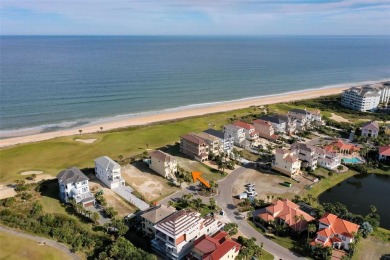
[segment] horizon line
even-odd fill
[[[271,37],[269,36],[275,37],[298,36],[303,37],[301,36],[309,37],[307,36],[324,37],[331,37],[329,36],[336,37],[334,36],[343,37],[386,37],[390,36],[390,34],[241,34],[243,35],[237,34],[0,34],[0,37],[7,36],[83,36],[87,37],[92,36],[106,36],[110,37],[115,36],[125,36],[132,37],[130,36],[145,37],[164,37],[162,36],[169,37]]]

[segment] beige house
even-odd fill
[[[275,133],[275,132],[274,128],[270,122],[264,120],[258,119],[253,121],[253,125],[255,129],[255,130],[258,134],[260,138],[261,137],[272,140],[276,140],[278,137]]]
[[[189,133],[191,134],[186,134],[180,137],[180,151],[184,154],[185,154],[191,158],[201,162],[208,160],[209,151],[209,147],[206,141],[202,138],[193,133]]]
[[[141,215],[142,223],[142,230],[144,234],[154,237],[155,233],[155,230],[154,225],[155,225],[172,214],[176,212],[176,209],[173,207],[168,207],[164,205],[159,205]]]
[[[177,160],[172,156],[168,154],[158,150],[150,152],[150,155],[151,161],[149,165],[149,168],[156,172],[165,178],[169,178],[176,179],[175,173],[177,172]]]
[[[300,174],[301,161],[300,161],[298,157],[295,156],[293,152],[287,149],[277,149],[275,154],[275,158],[273,162],[272,163],[272,169],[273,169],[282,173],[290,177]]]
[[[204,132],[200,132],[202,133],[198,133],[194,134],[202,139],[208,144],[209,148],[209,153],[213,153],[215,155],[219,155],[222,151],[223,153],[223,147],[221,143],[220,139],[214,136]]]

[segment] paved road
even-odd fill
[[[53,240],[37,236],[31,235],[12,229],[6,227],[0,226],[0,231],[11,234],[16,236],[33,240],[39,243],[43,243],[44,242],[46,246],[50,246],[55,248],[63,252],[68,255],[71,259],[79,260],[80,258],[75,254],[70,251],[69,248],[62,244]]]
[[[305,259],[297,255],[291,251],[281,246],[270,240],[257,231],[245,221],[244,217],[237,211],[232,198],[232,189],[234,181],[242,174],[248,169],[240,167],[228,175],[224,180],[219,183],[220,194],[216,197],[216,201],[219,206],[224,209],[226,216],[233,222],[237,223],[240,231],[243,234],[247,237],[255,237],[258,243],[262,242],[265,250],[274,255],[276,259],[290,260],[291,259]]]
[[[276,259],[290,260],[295,259],[305,259],[297,255],[291,251],[277,244],[264,236],[247,223],[244,218],[236,209],[235,204],[234,206],[232,195],[233,197],[232,190],[233,184],[237,178],[248,169],[244,167],[240,167],[230,173],[225,179],[218,181],[219,185],[220,194],[215,197],[217,203],[225,212],[226,216],[230,221],[238,224],[238,227],[241,233],[248,237],[255,237],[258,243],[263,242],[264,249],[276,257],[274,258]],[[174,198],[179,198],[186,194],[190,193],[194,194],[194,198],[197,197],[195,192],[191,185],[182,190],[163,199],[160,203],[167,205],[168,201]]]

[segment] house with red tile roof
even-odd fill
[[[261,137],[274,141],[278,139],[278,135],[275,134],[275,130],[271,123],[267,121],[259,119],[253,121],[253,125],[255,129],[256,133],[257,131],[260,138]]]
[[[265,211],[257,215],[260,219],[267,223],[271,223],[275,220],[277,220],[279,224],[285,224],[295,231],[300,232],[307,230],[308,222],[312,221],[315,219],[305,212],[300,209],[298,205],[287,199],[278,200],[271,205],[265,208]]]
[[[272,169],[273,169],[286,175],[290,177],[300,174],[301,160],[297,157],[293,151],[286,149],[276,149],[275,156],[275,158],[272,163]]]
[[[180,151],[185,154],[194,159],[202,162],[208,159],[209,151],[209,147],[206,141],[202,138],[196,135],[197,134],[189,133],[191,134],[186,134],[180,137]]]
[[[246,139],[250,141],[255,141],[259,136],[258,132],[256,132],[255,128],[253,125],[240,121],[235,121],[237,122],[233,122],[233,126],[234,125],[243,129],[245,134]]]
[[[334,152],[344,154],[351,154],[355,152],[357,152],[361,149],[359,147],[353,144],[344,143],[341,139],[338,139],[338,140],[328,145],[324,146],[324,149],[329,152]]]
[[[335,248],[349,250],[349,244],[354,241],[354,236],[358,231],[360,226],[351,222],[342,219],[333,214],[329,213],[325,213],[324,216],[319,219],[319,224],[318,231],[315,238],[311,243],[312,246],[319,244],[325,247],[331,246]]]
[[[381,146],[378,148],[379,156],[379,160],[390,160],[390,145],[384,145],[386,146]]]
[[[194,246],[190,253],[187,257],[188,260],[221,260],[234,259],[238,256],[241,246],[240,244],[230,239],[227,233],[223,231],[219,231],[219,232],[212,236],[204,235],[196,240]]]

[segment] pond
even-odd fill
[[[320,195],[319,200],[321,202],[328,202],[332,203],[339,202],[346,205],[349,211],[355,214],[359,214],[364,216],[368,214],[370,205],[374,205],[377,209],[377,213],[381,216],[380,222],[380,226],[387,229],[390,229],[390,205],[389,201],[390,197],[390,175],[382,175],[372,174],[370,175],[356,175],[342,182],[336,186],[329,189]]]

